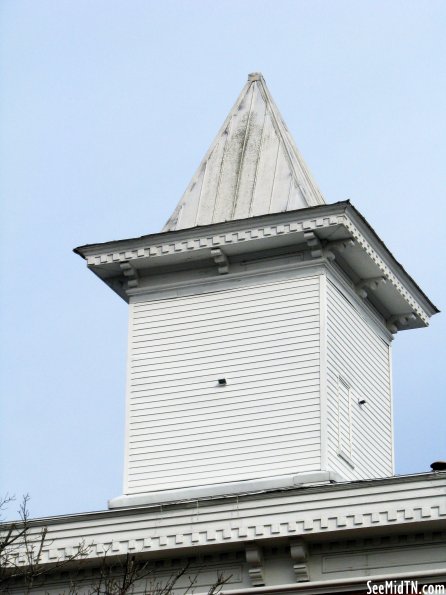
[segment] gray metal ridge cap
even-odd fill
[[[430,316],[440,312],[439,310],[404,267],[397,259],[364,216],[349,200],[347,206],[346,210],[359,229],[363,232],[366,237],[369,236],[376,242],[381,249],[382,253],[388,257],[391,264],[397,267],[402,275],[406,278],[411,285],[414,292],[419,294],[420,296],[431,311]]]
[[[321,485],[295,486],[288,488],[276,489],[240,494],[232,494],[225,496],[218,496],[200,499],[194,498],[187,500],[158,504],[111,509],[38,517],[32,518],[27,521],[30,526],[54,525],[72,522],[91,520],[100,520],[104,518],[117,517],[129,515],[138,515],[147,510],[162,510],[180,508],[187,505],[194,506],[198,503],[218,504],[233,499],[263,497],[273,498],[277,495],[291,492],[300,493],[314,493],[335,492],[347,489],[358,489],[382,485],[409,484],[422,480],[427,482],[446,481],[446,471],[430,471],[411,474],[396,475],[388,477],[340,482]],[[12,525],[19,525],[23,522],[19,519],[0,523],[0,527],[6,528]]]
[[[303,219],[309,215],[317,213],[321,215],[339,214],[350,204],[350,200],[346,200],[333,203],[325,204],[277,213],[270,213],[246,218],[230,220],[226,221],[177,230],[157,232],[140,236],[91,244],[87,244],[79,246],[73,249],[74,253],[79,255],[84,258],[100,249],[107,250],[113,248],[124,247],[127,243],[145,244],[148,242],[171,241],[175,241],[192,237],[196,237],[198,233],[203,235],[208,232],[217,233],[225,233],[230,230],[236,230],[247,226],[265,223],[269,219],[279,218],[281,215],[289,218],[296,217]]]

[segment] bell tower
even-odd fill
[[[367,222],[349,202],[326,204],[274,103],[260,73],[252,74],[161,234],[76,248],[90,269],[130,304],[125,471],[123,495],[110,501],[111,508],[320,483],[383,477],[393,475],[391,368],[391,341],[397,331],[425,326],[437,310],[385,246]]]

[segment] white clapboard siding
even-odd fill
[[[140,301],[131,305],[126,493],[131,494],[152,491],[258,478],[320,469],[320,362],[319,277],[315,276],[174,298]],[[218,386],[218,378],[226,378],[227,386]]]
[[[364,313],[360,314],[357,306],[347,299],[332,283],[327,282],[327,389],[328,411],[327,427],[328,459],[329,469],[339,472],[346,479],[355,479],[390,476],[393,472],[392,463],[391,384],[389,354],[390,345],[380,337]],[[359,406],[358,401],[363,399],[367,402]],[[340,393],[341,402],[337,401]],[[349,396],[349,406],[346,401]]]

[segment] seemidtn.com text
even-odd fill
[[[417,580],[390,580],[378,583],[375,583],[372,579],[367,582],[367,595],[446,595],[446,589],[444,584],[419,584]]]

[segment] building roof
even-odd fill
[[[150,505],[34,519],[29,522],[31,528],[48,527],[48,539],[42,552],[41,563],[50,563],[57,559],[62,560],[81,539],[92,545],[88,558],[101,557],[111,544],[110,556],[131,553],[186,552],[201,546],[237,545],[258,540],[266,542],[273,539],[305,536],[306,539],[351,538],[362,533],[389,533],[444,529],[446,510],[444,499],[446,484],[446,472],[429,472],[418,474],[332,484],[312,485],[260,491]]]
[[[202,161],[190,184],[162,231],[171,231],[255,216],[281,212],[325,204],[324,199],[310,173],[291,136],[269,92],[264,79],[260,73],[249,74],[247,82],[214,141]]]

